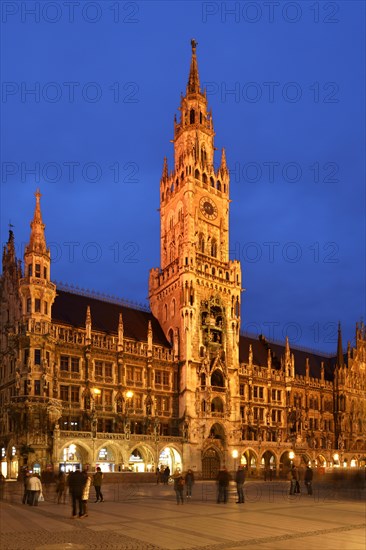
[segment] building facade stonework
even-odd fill
[[[23,466],[39,471],[101,466],[104,471],[152,471],[168,464],[171,470],[192,468],[205,478],[214,477],[223,463],[233,470],[241,462],[253,475],[269,470],[284,475],[291,461],[325,467],[364,466],[366,454],[366,331],[364,325],[356,326],[355,344],[343,354],[340,328],[334,356],[293,348],[287,339],[283,344],[240,334],[241,263],[229,260],[229,173],[224,149],[218,169],[214,164],[214,127],[205,92],[201,90],[195,44],[193,39],[191,64],[186,92],[181,99],[179,120],[174,121],[174,165],[170,171],[165,158],[160,186],[161,266],[150,271],[149,286],[150,310],[54,284],[51,280],[51,259],[42,218],[39,190],[23,265],[16,257],[13,231],[3,251],[1,287],[0,445],[2,473],[13,479]]]

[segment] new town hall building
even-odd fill
[[[219,168],[214,170],[214,128],[205,93],[201,90],[196,55],[196,43],[192,40],[192,57],[186,93],[181,99],[180,118],[174,125],[174,165],[170,170],[165,158],[160,187],[161,245],[161,266],[150,271],[149,294],[151,311],[101,299],[96,296],[59,287],[51,282],[51,263],[41,211],[40,193],[36,192],[36,205],[22,265],[16,257],[13,231],[3,251],[1,288],[0,445],[2,474],[13,479],[23,465],[38,471],[101,466],[103,471],[154,471],[157,466],[169,465],[171,470],[192,468],[205,478],[214,477],[221,464],[233,470],[241,461],[254,475],[266,467],[284,473],[292,460],[324,467],[362,466],[366,459],[366,331],[363,325],[356,327],[355,346],[342,353],[341,332],[334,357],[291,348],[288,340],[281,345],[267,341],[264,337],[252,338],[240,334],[240,311],[242,283],[240,262],[229,260],[229,174],[223,150]]]

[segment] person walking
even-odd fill
[[[228,499],[228,490],[230,479],[230,475],[226,467],[224,467],[220,469],[216,479],[217,481],[218,488],[217,503],[221,503],[222,502],[227,503]]]
[[[26,470],[24,470],[23,475],[23,493],[22,502],[23,504],[27,504],[30,497],[29,484],[29,479],[31,474]]]
[[[236,473],[235,480],[237,489],[238,501],[235,503],[244,503],[245,501],[244,496],[244,492],[243,488],[245,480],[245,472],[244,467],[243,465],[239,465]]]
[[[66,496],[66,477],[64,472],[60,471],[56,479],[56,485],[57,503],[60,504],[61,502],[62,497],[63,499],[63,504],[65,504]]]
[[[91,476],[88,475],[87,470],[83,470],[82,474],[83,474],[86,480],[85,483],[83,490],[82,497],[83,508],[83,512],[81,517],[87,517],[88,515],[88,502],[91,484]]]
[[[28,484],[28,504],[32,506],[38,506],[38,504],[39,498],[42,493],[42,484],[39,478],[36,474],[32,473],[33,474],[29,477]]]
[[[0,473],[0,500],[3,500],[4,498],[5,480],[4,474]]]
[[[290,495],[297,494],[295,493],[300,493],[299,486],[299,474],[297,469],[295,465],[293,464],[291,468],[290,475]]]
[[[83,504],[82,500],[84,487],[86,483],[86,478],[79,469],[74,470],[76,471],[70,473],[68,479],[69,490],[72,498],[72,514],[71,519],[75,519],[77,516],[82,517],[83,513]],[[77,512],[77,506],[78,508],[78,515]]]
[[[308,465],[306,470],[305,472],[304,481],[305,485],[307,488],[307,493],[308,495],[312,495],[313,494],[312,485],[313,475],[313,471],[310,465]]]
[[[160,482],[160,469],[158,465],[156,468],[156,483],[159,484]]]
[[[164,468],[163,478],[163,482],[164,484],[168,484],[169,479],[170,475],[170,470],[169,466],[166,466],[165,470]]]
[[[188,469],[184,479],[186,490],[186,497],[187,499],[192,497],[192,487],[194,483],[194,474],[192,470],[190,469]]]
[[[93,477],[93,483],[95,490],[96,495],[96,499],[95,502],[104,502],[104,498],[101,489],[103,477],[103,474],[100,467],[96,467],[96,472]]]
[[[185,503],[184,502],[183,493],[184,485],[184,481],[183,476],[179,473],[178,469],[173,476],[174,484],[174,490],[176,494],[177,505]]]

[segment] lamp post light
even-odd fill
[[[295,455],[294,451],[290,451],[289,454],[289,456],[291,464],[291,466],[295,457]]]

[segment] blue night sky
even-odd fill
[[[216,132],[215,145],[219,150],[225,146],[231,175],[230,249],[232,259],[241,259],[243,272],[242,329],[283,341],[287,333],[292,343],[331,352],[336,350],[336,323],[342,322],[343,344],[354,339],[355,322],[365,319],[365,88],[365,6],[363,2],[169,2],[2,2],[2,127],[1,244],[7,240],[9,221],[13,223],[18,255],[22,254],[29,237],[29,223],[33,215],[35,189],[40,186],[42,211],[53,259],[51,279],[84,288],[146,303],[149,269],[159,265],[159,183],[165,154],[172,168],[173,150],[173,119],[186,86],[191,54],[190,39],[196,38],[201,86],[206,86]]]

